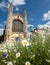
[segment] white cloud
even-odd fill
[[[24,5],[25,4],[25,0],[8,0],[11,4],[11,1],[14,6],[19,5]]]
[[[42,29],[45,28],[43,29],[50,28],[50,21],[46,22],[48,23],[43,24],[39,24],[38,27],[38,28]]]
[[[44,27],[44,25],[40,24],[39,23],[38,28],[40,28],[40,29]]]
[[[16,6],[20,5],[24,5],[25,4],[25,0],[8,0],[7,4],[5,1],[3,1],[0,3],[0,7],[4,12],[6,8],[9,8],[9,5],[12,1],[13,6],[17,7],[16,8],[16,11],[19,11],[19,8]]]
[[[0,28],[0,35],[2,35],[4,30],[5,29]]]
[[[27,27],[34,27],[34,25],[30,24],[28,24]]]
[[[50,28],[50,26],[45,24],[43,25],[39,24],[38,27],[39,29],[43,29]]]
[[[0,4],[0,8],[8,8],[9,6],[10,5],[4,2],[1,2]]]
[[[50,26],[50,21],[49,21],[45,24],[48,25]]]
[[[43,21],[50,20],[50,10],[46,13],[44,13],[43,17]]]
[[[11,3],[13,0],[7,0]]]
[[[44,13],[43,17],[43,21],[49,21],[46,23],[41,25],[40,23],[38,26],[38,28],[46,28],[46,27],[50,28],[50,10],[46,13]]]
[[[19,8],[16,7],[16,11],[19,11]]]

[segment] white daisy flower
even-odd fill
[[[30,57],[33,58],[35,57],[35,53],[33,56]]]
[[[10,41],[6,43],[7,48],[9,48],[10,49],[14,47],[14,43],[11,41]]]
[[[13,63],[12,62],[8,62],[7,65],[13,65]]]
[[[21,57],[19,56],[21,55],[19,51],[17,54],[16,52],[16,58]]]
[[[5,49],[2,51],[7,53],[7,51],[9,50]]]
[[[46,59],[44,59],[48,62],[50,62],[50,60]]]
[[[32,56],[35,57],[35,54]]]
[[[15,38],[20,36],[17,34],[13,34],[12,37]]]
[[[7,63],[6,60],[5,63]]]
[[[47,51],[50,52],[50,50]]]
[[[26,65],[30,65],[30,62],[27,61],[25,64]]]
[[[13,62],[16,63],[16,60]]]
[[[28,38],[28,42],[30,39],[31,38]]]
[[[23,46],[29,46],[30,45],[28,41],[26,40],[22,40],[22,42],[21,42]]]
[[[15,50],[14,48],[14,52],[17,52],[16,48]]]

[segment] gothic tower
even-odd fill
[[[25,37],[27,38],[27,31],[28,33],[27,28],[27,16],[25,8],[23,11],[24,23],[24,27],[23,25]]]
[[[5,40],[10,40],[12,31],[12,22],[13,10],[13,6],[11,2],[9,8],[8,12],[8,16],[6,26],[5,35],[5,39],[3,40],[7,41]]]
[[[19,14],[13,13],[13,6],[11,2],[10,4],[8,12],[8,15],[6,27],[5,32],[5,38],[4,39],[5,41],[13,39],[12,38],[13,33],[14,34],[18,34],[20,38],[20,34],[21,36],[22,34],[21,38],[23,35],[23,37],[27,37],[27,21],[26,14],[26,10],[23,11],[23,16]]]

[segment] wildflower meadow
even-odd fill
[[[44,40],[43,41],[42,37],[37,34],[38,35],[33,35],[33,34],[29,37],[31,38],[24,39],[26,38],[22,39],[17,38],[11,41],[4,42],[1,44],[3,44],[1,48],[0,46],[0,65],[50,65],[50,36],[46,36]]]

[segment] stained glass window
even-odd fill
[[[23,23],[19,20],[13,20],[12,29],[13,32],[23,32]]]

